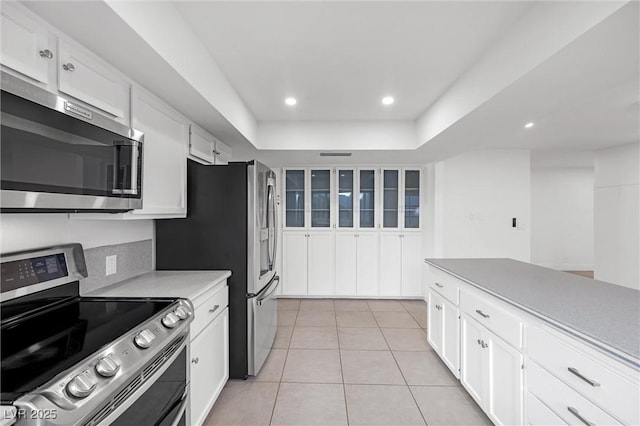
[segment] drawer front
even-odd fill
[[[518,349],[522,347],[522,329],[523,325],[521,319],[488,300],[489,299],[463,290],[460,290],[460,309],[489,329],[513,346]]]
[[[527,375],[528,391],[536,396],[548,407],[566,422],[573,425],[591,424],[598,425],[616,425],[621,424],[594,404],[560,381],[534,362],[529,362],[527,368]]]
[[[206,294],[200,297],[194,301],[195,309],[195,316],[190,329],[192,340],[196,338],[201,331],[223,311],[228,305],[228,286],[225,285],[224,287],[212,295]],[[200,302],[204,297],[204,301]]]
[[[429,286],[435,290],[455,305],[458,306],[459,302],[459,285],[456,278],[453,277],[448,274],[433,267],[430,267],[431,276],[429,278]]]
[[[640,397],[640,387],[632,382],[624,378],[548,333],[537,327],[531,327],[527,332],[527,350],[528,356],[571,387],[627,424],[640,424],[640,415],[637,408]]]
[[[531,393],[527,392],[526,398],[527,410],[527,415],[526,424],[532,426],[562,425],[567,425],[567,423],[563,420]]]

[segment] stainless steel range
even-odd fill
[[[194,307],[186,299],[164,299],[88,298],[79,296],[79,280],[87,276],[82,248],[79,243],[27,252],[2,255],[1,338],[1,387],[2,419],[4,424],[31,425],[189,425],[189,392],[188,335]]]

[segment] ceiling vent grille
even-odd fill
[[[320,155],[322,157],[349,157],[353,154],[349,152],[321,152]]]

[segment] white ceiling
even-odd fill
[[[252,112],[259,121],[306,120],[414,120],[500,37],[521,13],[525,13],[530,2],[479,1],[465,2],[254,2],[233,1],[200,2],[184,1],[176,5]],[[395,96],[396,101],[391,107],[383,107],[381,98],[387,95]],[[296,97],[299,104],[294,108],[287,107],[283,101],[286,96]]]

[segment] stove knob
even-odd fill
[[[174,313],[180,320],[184,320],[188,318],[190,316],[190,312],[183,307],[181,306],[179,306],[174,312]]]
[[[96,372],[101,376],[106,378],[114,376],[118,371],[121,366],[112,359],[113,358],[108,357],[104,357],[99,359],[95,367]]]
[[[97,385],[97,383],[92,381],[91,377],[85,373],[81,373],[73,378],[69,383],[68,381],[66,388],[68,393],[73,396],[77,398],[85,398],[93,392]]]
[[[153,341],[157,337],[148,329],[144,329],[134,337],[134,342],[136,346],[142,349],[146,349],[150,347]]]
[[[167,328],[174,328],[180,320],[178,316],[172,312],[170,312],[163,318],[162,319],[162,324]]]

